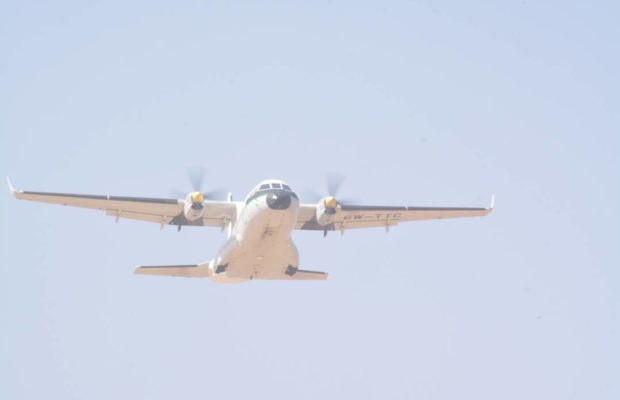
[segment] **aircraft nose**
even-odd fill
[[[283,192],[273,192],[268,194],[266,199],[268,207],[274,210],[284,210],[288,209],[291,203],[291,197],[287,192],[281,191]]]

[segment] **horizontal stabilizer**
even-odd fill
[[[171,276],[180,277],[210,277],[209,263],[199,265],[175,265],[153,266],[138,266],[133,273],[141,275]]]
[[[290,276],[291,281],[292,280],[326,280],[328,276],[328,274],[324,272],[304,270],[297,270],[295,273]]]

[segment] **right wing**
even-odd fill
[[[210,226],[225,227],[227,223],[236,221],[237,208],[235,202],[211,201],[205,202],[205,210],[202,218],[192,221],[186,219],[184,213],[184,200],[180,199],[152,198],[78,194],[45,192],[17,191],[8,180],[10,191],[14,197],[21,200],[28,200],[70,206],[102,210],[108,215],[118,218],[126,218],[157,223],[161,225],[190,226]]]
[[[328,231],[395,226],[402,222],[437,219],[484,216],[492,211],[494,204],[493,198],[490,207],[486,208],[464,207],[429,207],[407,206],[387,206],[339,205],[332,223],[322,226],[317,221],[316,214],[317,206],[312,204],[302,204],[297,220],[296,229],[303,230],[311,230]]]

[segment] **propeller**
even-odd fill
[[[355,200],[348,198],[339,199],[337,196],[345,180],[343,175],[335,173],[326,173],[326,194],[322,196],[311,190],[307,191],[309,200],[318,201],[323,200],[326,207],[330,209],[335,209],[338,205],[348,203],[354,203]]]
[[[218,189],[207,191],[203,190],[205,179],[206,169],[202,167],[192,167],[187,169],[187,174],[192,188],[191,197],[192,202],[197,204],[201,203],[205,200],[211,200],[224,198],[227,195],[223,189]],[[185,192],[174,188],[169,191],[171,195],[178,198],[183,198],[188,194]]]
[[[336,197],[342,186],[345,180],[345,177],[341,175],[333,173],[328,173],[326,176],[326,183],[327,193],[331,196]]]

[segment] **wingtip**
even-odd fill
[[[9,190],[12,195],[15,195],[16,191],[16,190],[12,184],[9,178],[10,177],[6,177]]]
[[[486,209],[486,214],[488,214],[492,212],[494,208],[495,204],[495,195],[493,194],[491,198],[491,203],[489,207],[487,208]]]

